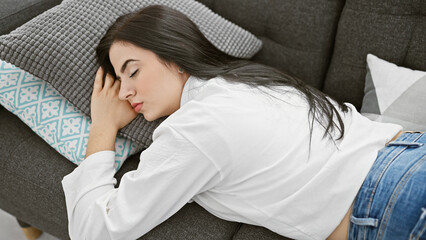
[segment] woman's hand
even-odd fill
[[[90,155],[97,152],[107,150],[114,151],[115,147],[115,140],[118,130],[131,122],[138,114],[133,109],[128,101],[120,100],[118,96],[120,85],[120,81],[114,81],[113,77],[109,75],[106,76],[104,86],[102,86],[102,80],[104,73],[103,69],[99,68],[96,74],[91,101],[91,114],[92,122],[90,130],[86,153],[86,158]]]
[[[91,101],[91,112],[92,124],[99,125],[106,128],[111,128],[117,131],[131,122],[137,115],[128,101],[122,100],[119,99],[118,95],[120,88],[120,81],[115,81],[111,75],[107,74],[105,78],[104,86],[102,86],[102,79],[104,72],[102,68],[99,68],[96,74]]]

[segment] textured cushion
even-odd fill
[[[372,53],[400,66],[426,71],[426,1],[389,0],[347,0],[344,7],[338,27],[334,52],[323,91],[333,96],[342,101],[351,102],[360,110],[363,97],[364,83],[366,72],[366,57],[367,53]]]
[[[395,123],[403,126],[404,130],[426,131],[426,113],[425,109],[426,99],[426,72],[413,70],[395,65],[379,58],[371,54],[367,54],[367,71],[365,87],[365,93],[361,110],[362,114],[375,121]]]
[[[163,4],[179,10],[191,18],[210,41],[220,49],[232,55],[242,57],[251,57],[260,49],[262,42],[253,35],[219,16],[198,2],[191,0],[130,0],[116,1],[110,0],[106,1],[100,0],[66,0],[59,5],[47,11],[9,34],[0,37],[0,59],[7,61],[28,72],[48,82],[73,104],[85,114],[89,115],[90,98],[94,76],[97,68],[95,58],[95,48],[108,27],[119,16],[136,10],[142,7],[154,4]],[[142,146],[148,146],[151,141],[151,134],[159,122],[147,123],[140,114],[132,123],[121,130],[120,135],[133,140]]]
[[[258,36],[263,42],[263,48],[257,53],[252,60],[268,65],[295,76],[314,87],[321,89],[328,68],[337,25],[344,2],[341,0],[270,0],[266,1],[230,0],[198,0],[204,3],[214,11],[229,20],[236,23]]]
[[[84,160],[89,133],[90,119],[84,115],[56,91],[44,81],[12,65],[0,60],[0,104],[16,115],[36,133],[52,147],[67,159],[76,164],[80,164]],[[117,170],[121,167],[123,162],[131,155],[141,150],[130,140],[121,137],[117,137],[115,146],[116,156],[115,165]]]
[[[1,0],[0,15],[0,35],[8,33],[46,10],[60,3],[62,0],[18,0],[20,1],[12,0]]]

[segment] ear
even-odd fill
[[[180,75],[184,73],[185,72],[184,69],[179,66],[175,63],[171,62],[165,62],[165,64],[171,71]]]

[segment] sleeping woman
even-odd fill
[[[414,228],[425,229],[426,187],[426,137],[423,133],[401,132],[401,125],[373,122],[364,117],[350,103],[340,103],[299,80],[270,67],[229,56],[216,48],[205,38],[194,23],[181,13],[168,7],[154,5],[121,17],[108,30],[97,47],[97,55],[100,67],[95,77],[91,102],[91,126],[85,161],[62,180],[66,199],[70,238],[75,239],[137,239],[173,215],[187,203],[193,201],[214,215],[225,220],[262,226],[283,236],[296,239],[408,239]],[[117,131],[132,121],[140,113],[149,121],[167,117],[154,131],[152,144],[141,153],[139,166],[122,177],[119,187],[115,187],[114,146]]]

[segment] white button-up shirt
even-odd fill
[[[228,220],[263,226],[279,234],[296,239],[326,239],[344,217],[376,157],[378,151],[402,128],[397,125],[372,122],[359,114],[352,105],[348,104],[350,111],[342,115],[345,126],[344,139],[332,142],[328,137],[323,138],[324,129],[314,121],[311,139],[310,134],[307,102],[297,93],[289,87],[277,87],[276,91],[265,88],[256,89],[243,84],[230,83],[219,77],[204,81],[191,76],[185,85],[182,96],[180,109],[167,118],[154,132],[152,145],[142,152],[138,168],[123,175],[119,188],[115,188],[114,152],[102,151],[91,155],[62,181],[66,199],[70,238],[75,239],[137,239],[174,214],[188,202],[192,200],[216,216]]]

